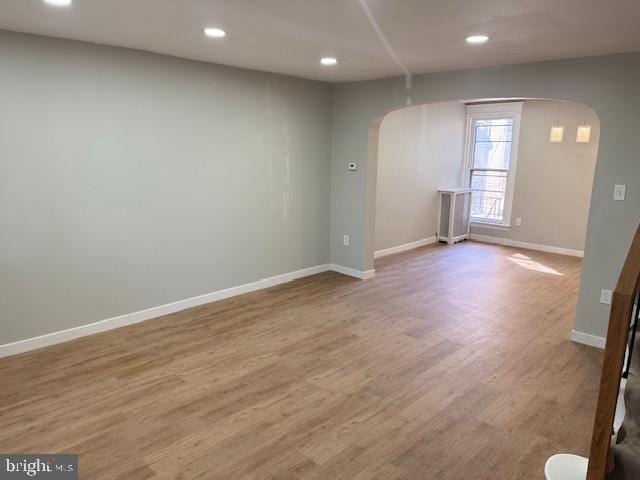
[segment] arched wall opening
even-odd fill
[[[432,103],[391,109],[376,116],[371,123],[369,134],[369,173],[375,173],[374,190],[366,197],[374,206],[373,221],[365,235],[369,235],[369,261],[373,263],[373,258],[416,246],[435,242],[439,201],[437,190],[441,187],[468,186],[467,155],[467,119],[466,104],[522,101],[522,110],[512,206],[506,228],[473,223],[472,234],[475,238],[510,244],[526,244],[580,257],[584,249],[600,134],[600,122],[595,112],[584,104],[563,100],[535,98],[481,98]],[[576,142],[577,127],[588,124],[591,128],[589,143]],[[562,142],[550,142],[550,128],[558,125],[565,127]]]
[[[509,229],[474,224],[474,234],[555,248],[560,252],[576,254],[584,250],[585,234],[599,138],[599,123],[596,115],[590,108],[578,103],[553,100],[528,99],[524,104],[512,214]],[[464,102],[454,101],[420,105],[399,109],[385,115],[379,127],[374,251],[378,253],[408,244],[433,239],[435,232],[437,193],[439,187],[464,186],[466,115]],[[556,143],[549,142],[549,128],[557,123],[565,129],[563,141]],[[576,143],[576,132],[579,125],[589,125],[591,129],[590,142]]]

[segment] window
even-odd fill
[[[472,222],[509,226],[516,163],[518,131],[522,102],[473,105],[467,105],[468,123],[467,138],[466,181],[472,190],[471,218]]]

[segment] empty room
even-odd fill
[[[495,1],[277,0],[0,0],[0,479],[425,480],[640,480],[640,232],[640,4],[635,0]]]

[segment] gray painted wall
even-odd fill
[[[640,136],[636,132],[640,114],[640,53],[592,57],[421,75],[414,76],[412,94],[414,104],[419,104],[460,99],[511,97],[550,98],[570,100],[590,106],[599,117],[601,133],[587,233],[581,285],[577,310],[576,330],[599,336],[606,334],[609,307],[598,302],[600,289],[613,287],[638,223],[640,204],[638,189],[640,178]],[[403,106],[406,100],[403,77],[371,81],[337,84],[333,91],[333,142],[331,214],[331,256],[333,262],[360,270],[373,268],[375,204],[377,168],[377,123],[384,112]],[[613,202],[612,193],[614,183],[628,184],[626,202]],[[348,172],[346,163],[356,161],[360,166],[359,172]],[[342,234],[351,234],[351,247],[343,247],[341,243]]]
[[[460,183],[463,163],[463,149],[466,121],[465,106],[458,101],[412,107],[392,112],[383,119],[380,129],[375,226],[375,251],[393,247],[435,236],[439,207],[438,188],[456,186]]]
[[[40,37],[0,32],[0,331],[0,344],[76,326],[328,262],[331,135],[331,86],[322,83],[183,60],[134,51]]]
[[[403,78],[333,85],[194,62],[127,50],[0,32],[0,229],[0,343],[26,338],[178,300],[328,261],[363,271],[373,266],[378,127],[384,113],[406,104]],[[600,118],[601,131],[577,317],[577,331],[604,336],[609,308],[598,303],[599,289],[613,286],[637,223],[640,204],[637,185],[640,174],[640,137],[636,132],[640,109],[640,54],[633,53],[414,76],[413,104],[491,97],[532,97],[568,99],[591,106]],[[628,183],[627,202],[611,201],[613,183]],[[342,247],[342,234],[351,236],[351,247]],[[348,172],[347,163],[359,162],[358,172]]]
[[[581,251],[584,249],[588,217],[599,139],[599,121],[594,112],[586,106],[571,102],[528,100],[523,103],[513,204],[509,231],[487,228],[476,224],[472,226],[472,233]],[[563,143],[549,143],[550,128],[558,122],[565,127]],[[576,143],[577,125],[592,125],[590,143]],[[523,221],[518,227],[515,221],[519,216]]]

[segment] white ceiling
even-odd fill
[[[282,73],[324,81],[350,81],[397,75],[402,73],[382,45],[368,21],[358,0],[75,0],[70,8],[58,8],[44,4],[42,0],[0,0],[0,29],[38,34],[132,48],[228,65]],[[550,59],[640,50],[640,0],[366,0],[396,54],[412,73],[428,72]],[[463,38],[474,33],[487,33],[493,38],[487,45],[468,46]],[[221,40],[205,38],[202,31],[205,26],[216,26],[227,30],[228,36]],[[340,63],[334,67],[322,67],[318,59],[324,55],[337,56]]]

